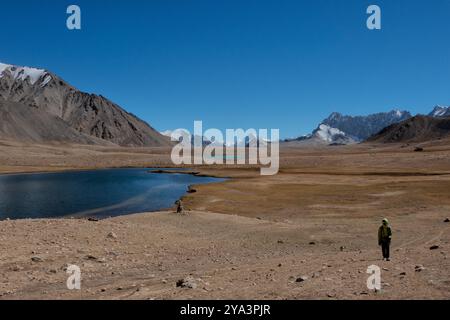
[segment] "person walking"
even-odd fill
[[[184,214],[184,208],[181,200],[177,200],[175,203],[177,207],[177,214]]]
[[[390,261],[390,246],[392,238],[392,232],[388,219],[384,218],[378,232],[378,242],[382,249],[383,260]]]

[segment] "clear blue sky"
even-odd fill
[[[409,0],[382,1],[346,0],[181,0],[115,1],[81,0],[35,0],[2,2],[0,25],[0,61],[12,64],[42,67],[53,71],[81,90],[104,95],[147,121],[159,130],[183,127],[191,129],[195,120],[202,120],[207,128],[280,128],[282,138],[310,132],[323,118],[333,111],[357,115],[389,110],[393,108],[407,109],[415,113],[427,113],[436,104],[450,104],[450,0],[419,1]],[[66,30],[66,7],[71,4],[79,4],[82,10],[82,31]],[[382,10],[382,31],[369,31],[366,27],[366,8],[371,4],[378,4]]]

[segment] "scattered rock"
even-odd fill
[[[177,281],[176,284],[177,287],[192,289],[196,289],[197,287],[197,285],[193,277],[189,276],[185,278]]]
[[[37,256],[35,256],[31,258],[32,261],[38,263],[43,262],[43,259]]]
[[[438,245],[434,245],[430,247],[430,250],[436,250],[440,248]]]
[[[398,275],[402,276],[406,276],[406,272],[402,272]]]
[[[416,147],[414,150],[414,152],[422,152],[425,150],[421,147]]]
[[[113,239],[117,239],[118,238],[116,234],[114,232],[110,232],[107,236],[108,238]]]
[[[340,249],[341,253],[342,252],[347,248],[345,246],[341,246]]]
[[[309,245],[316,245],[316,242],[315,241],[311,241],[310,243],[309,241]]]
[[[98,260],[98,258],[92,255],[87,255],[86,258],[88,260]]]
[[[87,221],[94,222],[98,222],[99,220],[97,218],[91,217],[87,219],[89,220]]]
[[[278,240],[278,244],[284,244],[284,241],[282,240]]]
[[[302,277],[298,277],[296,280],[297,283],[301,283],[307,281],[308,279],[308,277],[306,276],[300,276]]]
[[[415,269],[416,272],[420,272],[425,270],[425,267],[421,265],[417,265],[415,268]]]

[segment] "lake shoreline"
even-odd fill
[[[104,219],[143,212],[156,212],[173,209],[175,201],[183,199],[187,194],[195,193],[198,185],[222,182],[226,179],[213,177],[179,168],[169,168],[164,165],[164,171],[156,168],[102,168],[90,170],[71,170],[46,172],[20,173],[0,175],[0,186],[4,191],[0,200],[0,211],[3,216],[1,220],[42,219]],[[85,198],[79,191],[88,189],[90,194],[98,194],[98,196]],[[151,177],[152,173],[159,173],[167,177]],[[183,178],[178,175],[189,175],[193,178]],[[30,189],[31,185],[36,190]]]

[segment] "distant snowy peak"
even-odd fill
[[[321,124],[313,133],[312,136],[317,138],[327,143],[331,144],[335,143],[344,144],[354,143],[355,141],[344,132],[336,128],[331,127],[325,124]]]
[[[345,133],[339,130],[340,129],[333,128],[327,125],[323,124],[322,123],[319,127],[313,134],[317,137],[324,141],[329,142],[333,142],[334,138],[335,137],[339,135],[341,136],[345,136]]]
[[[436,106],[433,110],[429,115],[429,116],[436,117],[450,117],[450,106]]]
[[[43,87],[49,83],[52,79],[52,77],[46,70],[34,68],[26,67],[22,67],[1,63],[0,64],[0,79],[8,75],[11,76],[14,81],[29,81],[30,85],[35,85],[39,81],[41,86]]]

